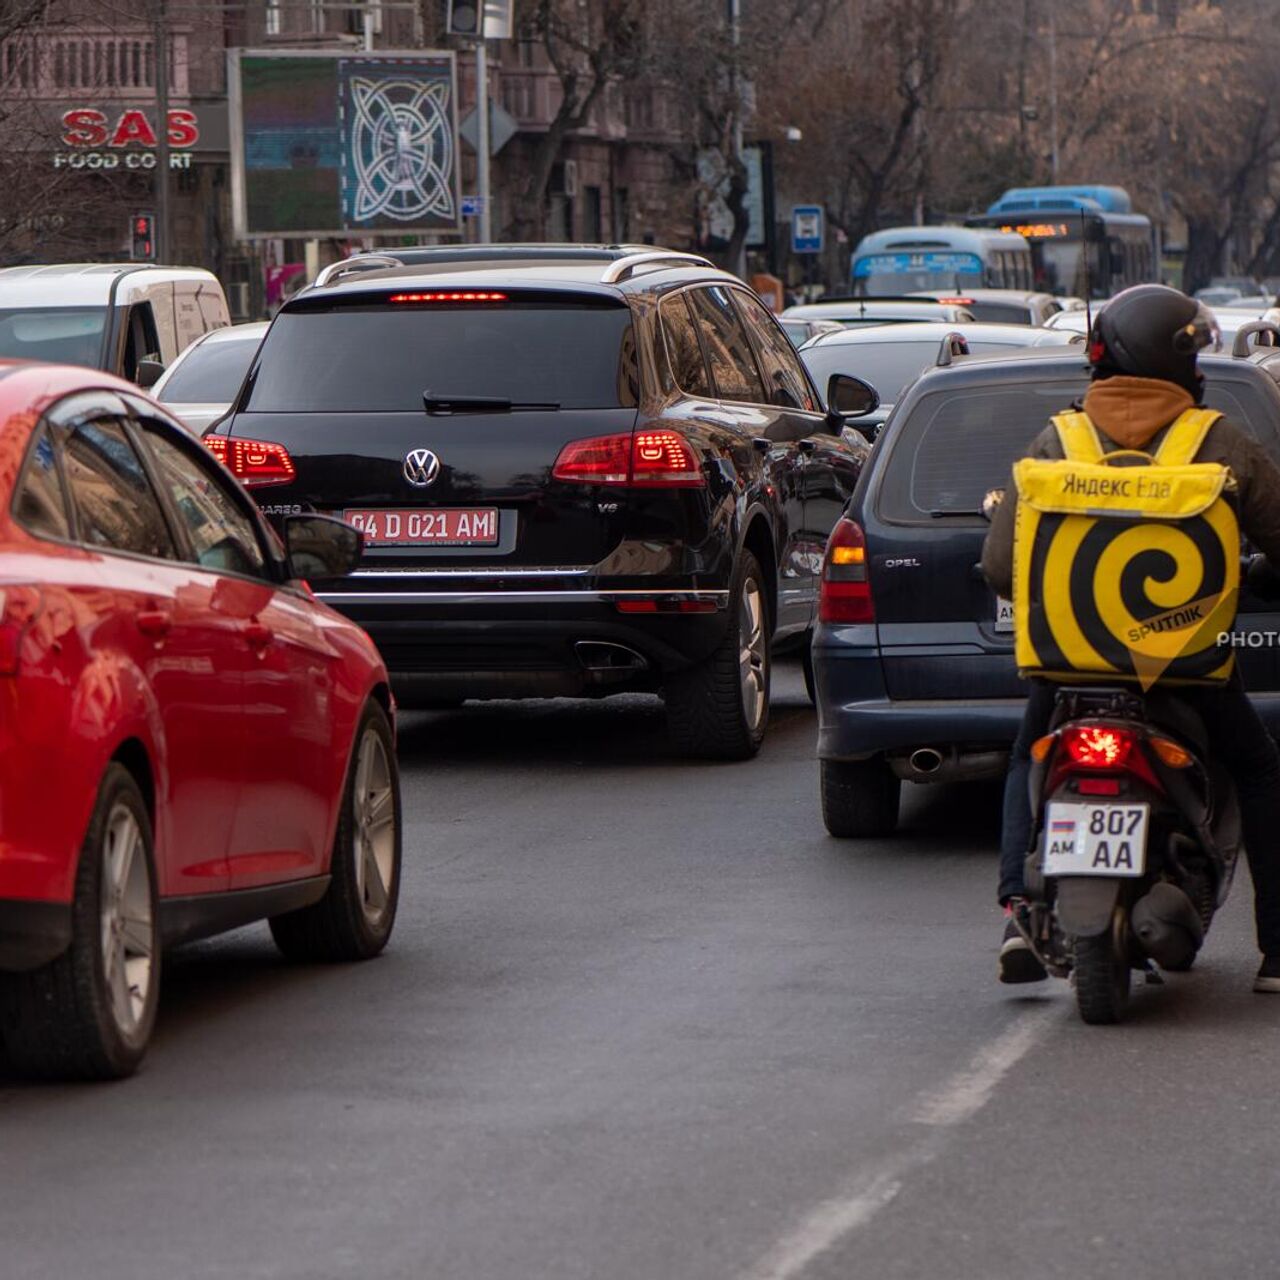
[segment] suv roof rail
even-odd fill
[[[672,266],[693,265],[711,268],[715,265],[708,259],[699,255],[679,251],[661,250],[631,254],[618,259],[610,264],[601,275],[601,283],[618,283],[634,274],[638,268],[652,265],[667,264]]]
[[[1231,353],[1234,358],[1247,358],[1251,352],[1250,337],[1256,334],[1266,333],[1270,335],[1271,341],[1256,345],[1280,346],[1280,326],[1271,321],[1259,320],[1243,324],[1235,333]]]
[[[954,356],[969,354],[969,347],[964,335],[954,331],[949,331],[942,337],[935,363],[935,367],[946,367],[952,364]]]
[[[399,259],[389,255],[369,253],[359,255],[336,262],[325,267],[318,273],[312,287],[322,287],[332,283],[346,275],[362,271],[397,267],[403,265]]]

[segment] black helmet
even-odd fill
[[[1120,374],[1164,380],[1180,385],[1198,399],[1203,380],[1197,369],[1197,353],[1218,340],[1218,327],[1212,313],[1203,304],[1170,287],[1155,284],[1131,287],[1114,296],[1095,321],[1090,335],[1088,354],[1096,379]]]

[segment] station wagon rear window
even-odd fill
[[[625,301],[584,297],[479,302],[390,301],[393,296],[421,297],[407,292],[357,304],[309,305],[280,313],[265,338],[247,406],[251,412],[422,412],[424,392],[437,397],[487,397],[570,409],[635,407],[638,402],[638,376],[631,312]]]
[[[886,461],[877,511],[886,521],[924,522],[948,516],[978,515],[986,491],[1007,484],[1013,462],[1024,455],[1032,440],[1049,424],[1049,419],[1081,397],[1088,386],[1084,379],[1058,380],[931,392],[916,402],[900,428]],[[1232,423],[1257,439],[1273,457],[1280,455],[1280,439],[1273,424],[1274,410],[1260,389],[1239,378],[1215,379],[1209,368],[1205,397],[1206,406],[1222,411]]]
[[[921,523],[944,516],[979,515],[986,491],[1007,484],[1013,461],[1022,456],[1052,415],[1066,409],[1086,388],[1083,378],[1057,381],[942,390],[921,397],[902,424],[887,459],[877,510],[884,520]]]

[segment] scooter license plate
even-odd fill
[[[1145,873],[1146,836],[1149,814],[1148,804],[1099,804],[1054,802],[1049,804],[1045,820],[1043,870],[1045,876],[1082,876],[1137,877]]]

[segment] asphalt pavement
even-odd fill
[[[887,1280],[891,1277],[1274,1277],[1280,1246],[1276,1199],[1280,1155],[1280,998],[1255,997],[1247,874],[1193,973],[1138,992],[1127,1025],[1083,1027],[1064,983],[1013,993],[993,981],[1000,919],[992,900],[999,795],[992,787],[916,789],[900,836],[870,844],[828,839],[818,812],[815,724],[794,663],[778,667],[771,732],[758,760],[740,765],[692,764],[672,757],[656,700],[471,705],[456,712],[402,717],[401,751],[407,824],[401,919],[388,954],[362,967],[296,968],[277,958],[264,925],[169,956],[158,1033],[141,1075],[120,1085],[45,1087],[0,1080],[0,1280]]]

